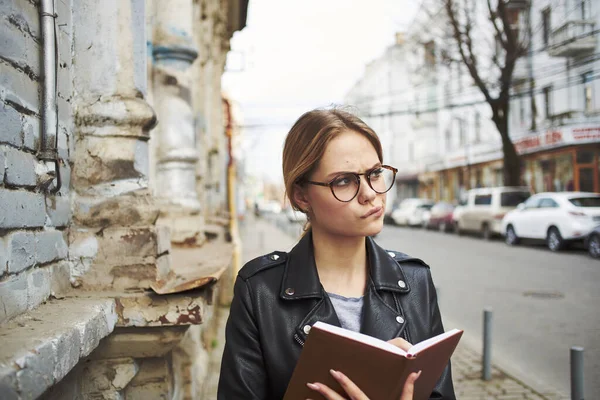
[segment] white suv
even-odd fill
[[[502,220],[506,213],[516,208],[518,204],[523,203],[532,195],[527,187],[496,187],[490,188],[473,189],[468,192],[466,205],[462,208],[456,219],[456,231],[459,235],[465,232],[479,232],[484,239],[490,239],[493,235],[502,235]]]
[[[503,220],[503,232],[507,244],[514,245],[518,243],[520,239],[530,239],[545,240],[549,250],[558,251],[570,242],[583,241],[596,227],[600,226],[600,195],[596,193],[560,192],[558,193],[541,193],[534,195],[516,209],[506,214]]]

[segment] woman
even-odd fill
[[[233,301],[226,331],[226,343],[222,362],[218,399],[282,399],[310,328],[317,320],[361,332],[406,348],[409,342],[416,343],[443,332],[443,328],[434,287],[428,266],[421,261],[397,252],[388,252],[379,247],[370,236],[377,234],[383,227],[386,193],[393,185],[396,172],[395,168],[383,165],[382,147],[376,133],[356,116],[341,110],[313,110],[300,117],[287,136],[283,153],[283,172],[286,190],[292,207],[307,214],[309,223],[304,236],[289,253],[275,252],[250,261],[240,270],[235,284]],[[431,398],[455,399],[449,364],[436,386]],[[331,373],[353,400],[367,398],[340,370]],[[306,382],[309,387],[330,400],[343,398],[322,383]],[[412,374],[405,385],[401,400],[411,399],[413,385],[418,375]]]

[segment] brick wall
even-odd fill
[[[70,72],[71,68],[70,55],[71,31],[70,12],[65,12],[63,2],[56,2],[58,16],[57,29],[59,45],[58,87],[59,121],[59,131],[58,138],[62,187],[56,195],[47,194],[38,184],[44,172],[43,165],[36,156],[40,143],[41,131],[41,98],[42,66],[40,18],[37,2],[25,0],[0,1],[0,323],[35,307],[47,300],[49,296],[65,291],[69,285],[70,269],[67,261],[68,251],[66,228],[69,222],[71,213],[69,197],[70,175],[69,159],[72,129]]]

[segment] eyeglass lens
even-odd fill
[[[350,201],[355,197],[359,189],[359,178],[357,175],[350,173],[339,175],[332,183],[331,186],[335,197],[341,201]],[[367,179],[372,189],[379,193],[385,193],[393,186],[394,172],[385,168],[377,168],[369,173]]]

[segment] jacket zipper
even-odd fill
[[[301,346],[305,346],[304,345],[305,342],[300,338],[298,334],[294,334],[294,338]]]

